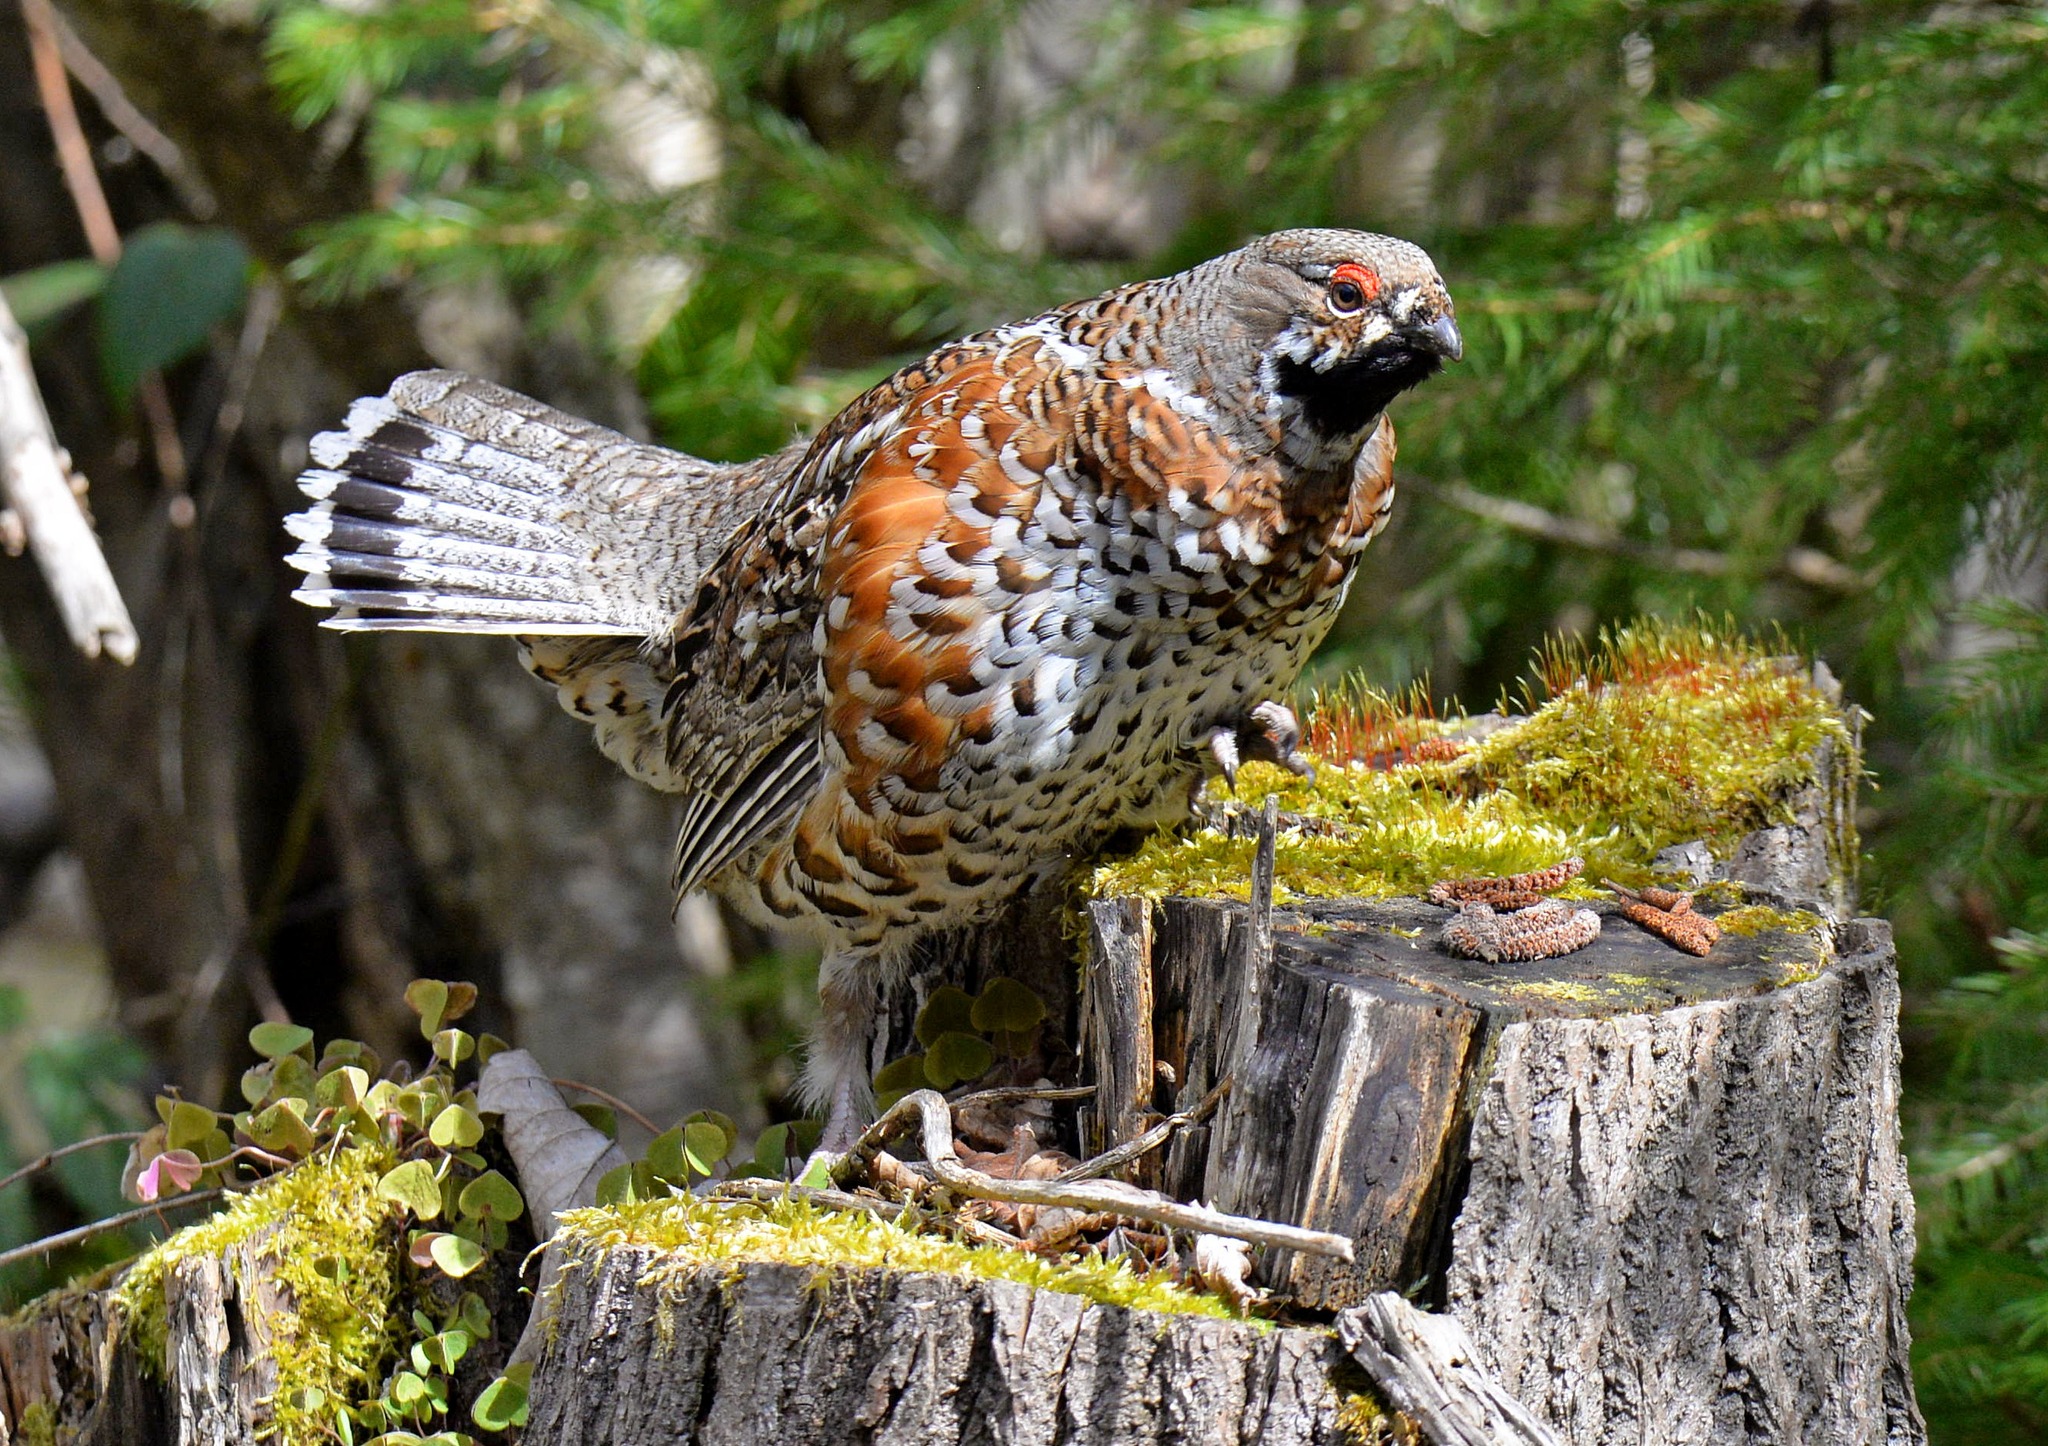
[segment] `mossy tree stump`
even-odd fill
[[[881,1254],[853,1248],[788,1201],[745,1222],[761,1238],[739,1247],[692,1201],[579,1217],[554,1251],[553,1316],[528,1338],[536,1357],[528,1440],[570,1443],[716,1442],[1315,1443],[1362,1438],[1366,1379],[1345,1349],[1371,1317],[1398,1318],[1398,1291],[1434,1308],[1490,1399],[1527,1409],[1530,1440],[1586,1445],[1785,1442],[1902,1446],[1924,1441],[1906,1362],[1913,1216],[1898,1136],[1898,988],[1889,928],[1854,916],[1853,740],[1837,725],[1772,801],[1768,826],[1661,856],[1659,869],[1713,877],[1697,903],[1726,929],[1707,959],[1686,956],[1595,900],[1603,932],[1584,950],[1535,963],[1492,965],[1451,957],[1439,937],[1447,913],[1414,897],[1300,899],[1279,910],[1220,899],[1102,897],[1089,906],[1090,967],[1074,970],[1058,894],[1042,892],[994,927],[933,949],[891,1018],[901,1048],[923,995],[939,980],[976,989],[999,973],[1021,978],[1051,1006],[1038,1061],[1097,1087],[1077,1124],[1083,1148],[1123,1140],[1228,1082],[1215,1114],[1136,1167],[1140,1182],[1224,1210],[1349,1235],[1352,1263],[1267,1253],[1257,1274],[1293,1308],[1288,1328],[1217,1318],[1212,1305],[1125,1296],[1077,1276],[1043,1277],[1014,1250],[991,1267],[901,1231]],[[1743,679],[1781,676],[1738,659]]]

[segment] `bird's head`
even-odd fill
[[[1325,445],[1363,436],[1394,397],[1424,381],[1463,353],[1450,296],[1433,262],[1420,247],[1392,237],[1349,230],[1305,229],[1274,233],[1233,254],[1235,275],[1224,291],[1243,341],[1257,348],[1255,393],[1270,418],[1306,430]]]

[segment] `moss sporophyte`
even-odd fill
[[[1438,721],[1413,706],[1348,685],[1314,701],[1305,730],[1311,747],[1341,742],[1345,752],[1320,756],[1313,783],[1265,764],[1249,763],[1238,774],[1235,804],[1251,812],[1276,795],[1283,818],[1307,825],[1283,829],[1276,846],[1277,899],[1415,896],[1444,878],[1516,874],[1582,856],[1585,875],[1560,896],[1594,898],[1593,880],[1653,883],[1652,858],[1669,845],[1703,839],[1722,858],[1749,832],[1785,820],[1787,795],[1816,779],[1821,744],[1853,749],[1853,737],[1828,698],[1776,649],[1700,624],[1643,623],[1607,633],[1590,649],[1548,649],[1515,706],[1527,716],[1474,737],[1463,751],[1418,747],[1418,742],[1457,733],[1475,720]],[[1247,897],[1254,841],[1202,828],[1153,837],[1134,854],[1095,870],[1089,891],[1096,897]],[[1213,783],[1209,801],[1220,806],[1227,796]]]

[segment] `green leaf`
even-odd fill
[[[109,272],[99,262],[88,259],[70,259],[41,266],[0,279],[0,294],[24,331],[32,333],[80,303],[103,291]]]
[[[413,1160],[399,1165],[381,1177],[377,1189],[379,1197],[401,1205],[416,1218],[425,1221],[436,1219],[440,1215],[442,1200],[440,1184],[431,1165],[422,1160]]]
[[[441,981],[426,979],[416,979],[410,982],[404,992],[405,1003],[419,1016],[422,1037],[431,1041],[442,1025],[449,998],[449,986]]]
[[[492,1169],[469,1183],[462,1189],[459,1199],[460,1214],[469,1217],[489,1217],[501,1220],[517,1219],[525,1211],[522,1195],[506,1176]]]
[[[503,1375],[492,1381],[478,1396],[472,1409],[472,1416],[476,1424],[485,1430],[498,1431],[526,1425],[528,1412],[528,1393],[534,1364],[525,1362],[508,1367]]]
[[[1045,1004],[1036,993],[1018,981],[1008,977],[998,977],[990,982],[973,1004],[970,1021],[975,1029],[988,1035],[998,1032],[1023,1033],[1035,1028],[1046,1016]]]
[[[187,1148],[192,1149],[200,1145],[218,1128],[219,1118],[215,1111],[194,1103],[180,1100],[173,1103],[166,1120],[167,1130],[167,1147],[171,1149]]]
[[[464,1062],[475,1050],[475,1041],[473,1036],[459,1029],[443,1029],[435,1034],[433,1041],[433,1051],[435,1056],[452,1066]]]
[[[925,1055],[917,1053],[892,1061],[876,1074],[873,1081],[877,1107],[884,1110],[892,1106],[906,1094],[914,1090],[927,1087],[929,1082],[925,1070]]]
[[[170,366],[204,346],[212,328],[239,311],[246,289],[250,257],[233,233],[217,228],[198,229],[164,221],[127,236],[123,252],[107,280],[99,302],[99,347],[104,378],[112,396],[125,401],[143,375]]]
[[[369,1092],[370,1080],[366,1071],[354,1065],[342,1065],[321,1076],[316,1084],[315,1101],[322,1107],[344,1110],[352,1110],[360,1106]]]
[[[686,1126],[704,1124],[716,1128],[723,1139],[718,1149],[707,1156],[715,1161],[725,1159],[739,1141],[738,1125],[728,1116],[716,1110],[699,1110],[688,1116],[684,1122]]]
[[[943,1090],[961,1082],[978,1078],[992,1066],[995,1057],[988,1043],[976,1035],[959,1032],[951,1032],[941,1036],[931,1045],[924,1058],[924,1074],[934,1087]]]
[[[454,1278],[461,1278],[473,1272],[487,1258],[484,1249],[474,1242],[453,1234],[441,1234],[431,1243],[430,1253],[435,1264],[446,1274]]]
[[[466,1149],[475,1145],[482,1137],[485,1128],[480,1118],[472,1111],[460,1105],[450,1104],[435,1117],[429,1131],[429,1137],[434,1144],[443,1149]]]
[[[253,1026],[248,1037],[252,1048],[263,1058],[273,1060],[281,1056],[295,1053],[311,1045],[314,1035],[309,1027],[266,1021]]]
[[[472,1341],[468,1332],[458,1329],[450,1329],[436,1334],[419,1343],[418,1348],[423,1359],[434,1369],[444,1373],[452,1372],[469,1351]]]
[[[668,1197],[670,1192],[663,1186],[645,1161],[618,1165],[601,1177],[596,1192],[596,1203],[602,1208]]]
[[[686,1182],[686,1166],[683,1155],[684,1127],[676,1126],[655,1137],[650,1143],[644,1158],[647,1168],[656,1179],[679,1182]]]
[[[477,1037],[477,1060],[479,1067],[485,1065],[497,1054],[511,1047],[508,1041],[494,1034],[486,1032]]]
[[[572,1111],[591,1124],[611,1139],[616,1140],[618,1136],[618,1118],[616,1112],[609,1106],[593,1101],[588,1101],[571,1106]]]
[[[693,1173],[700,1177],[709,1177],[718,1163],[724,1159],[734,1139],[712,1121],[694,1120],[683,1127],[683,1154],[685,1162]]]
[[[972,1019],[974,1000],[962,990],[952,985],[943,985],[933,990],[915,1023],[915,1033],[919,1043],[928,1049],[943,1035],[954,1032],[970,1032],[974,1027]]]
[[[304,1107],[300,1101],[288,1099],[279,1101],[253,1117],[249,1122],[248,1133],[253,1143],[266,1151],[303,1158],[315,1149],[315,1139],[301,1112]]]

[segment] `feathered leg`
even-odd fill
[[[825,1112],[825,1123],[818,1148],[820,1154],[842,1155],[858,1138],[872,1117],[873,1054],[882,988],[893,974],[886,961],[865,950],[835,948],[826,953],[820,967],[819,988],[821,1014],[806,1057],[802,1094],[811,1107]]]

